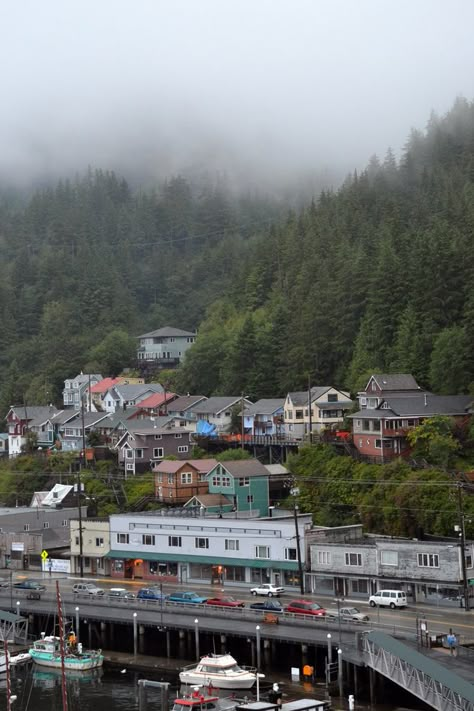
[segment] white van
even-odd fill
[[[369,604],[371,607],[380,606],[387,606],[393,609],[397,607],[403,607],[407,606],[407,599],[405,591],[395,590],[378,590],[375,594],[370,596],[369,600]]]

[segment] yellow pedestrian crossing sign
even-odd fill
[[[45,550],[43,550],[41,554],[41,558],[43,559],[44,562],[48,557],[48,552]]]

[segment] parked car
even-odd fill
[[[134,593],[129,591],[124,588],[110,588],[108,592],[108,597],[114,599],[135,599],[136,597]]]
[[[326,610],[326,617],[330,619],[340,619],[345,621],[364,622],[369,622],[369,616],[362,612],[356,607],[342,607],[338,610]]]
[[[243,608],[245,606],[245,602],[240,600],[236,600],[235,598],[231,597],[220,597],[214,598],[207,599],[206,604],[210,605],[236,608],[237,607]]]
[[[265,583],[251,589],[250,591],[252,595],[265,595],[269,597],[278,596],[285,592],[285,588],[281,587],[277,587],[274,585],[269,583]]]
[[[266,612],[281,613],[283,612],[283,608],[281,604],[278,600],[267,600],[262,602],[258,602],[250,604],[250,609],[259,610]]]
[[[167,599],[172,602],[186,603],[197,604],[202,604],[206,603],[207,598],[202,597],[198,595],[194,592],[178,592],[171,594]]]
[[[10,583],[10,581],[4,579],[0,579],[0,588],[2,588],[9,587]]]
[[[311,615],[321,617],[325,617],[326,613],[326,610],[316,602],[307,600],[300,599],[291,601],[287,607],[285,607],[285,612],[298,613],[298,614]]]
[[[371,607],[380,606],[387,606],[394,610],[397,607],[405,607],[407,604],[407,599],[405,591],[395,590],[387,590],[380,590],[369,597],[369,604]]]
[[[104,590],[91,583],[78,583],[72,586],[73,593],[77,594],[81,594],[93,596],[104,596]]]
[[[167,599],[167,597],[159,588],[155,587],[149,587],[147,588],[142,588],[138,591],[137,596],[138,599],[155,600],[163,601]]]
[[[39,582],[35,580],[31,579],[24,579],[24,580],[16,583],[12,586],[17,589],[21,589],[38,591],[42,591],[46,590],[46,586],[43,585]]]

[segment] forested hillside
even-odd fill
[[[307,385],[308,375],[314,384],[332,383],[354,389],[370,370],[412,372],[421,384],[443,394],[467,391],[474,379],[474,105],[460,98],[445,118],[431,117],[424,132],[412,131],[399,163],[390,150],[382,161],[372,157],[364,173],[351,175],[337,192],[325,191],[301,212],[281,211],[281,206],[252,196],[236,199],[222,186],[195,190],[181,177],[171,179],[158,192],[131,193],[124,179],[100,171],[37,193],[22,207],[5,197],[2,202],[0,243],[1,269],[0,298],[2,323],[0,399],[3,409],[12,402],[45,402],[56,399],[65,377],[91,367],[106,375],[131,362],[136,334],[166,325],[199,329],[198,339],[174,385],[182,390],[210,394],[245,392],[251,397],[276,396]]]

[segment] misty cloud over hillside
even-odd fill
[[[140,0],[137,4],[120,0],[74,0],[70,2],[26,0],[22,3],[4,3],[0,11],[2,27],[3,88],[0,121],[0,175],[4,184],[23,184],[82,171],[89,165],[119,170],[137,184],[175,173],[222,173],[241,185],[283,185],[311,175],[325,174],[329,183],[353,168],[362,168],[375,151],[383,157],[388,146],[400,151],[412,125],[423,129],[432,108],[443,115],[458,94],[472,98],[474,4],[468,0],[332,0],[172,0]]]

